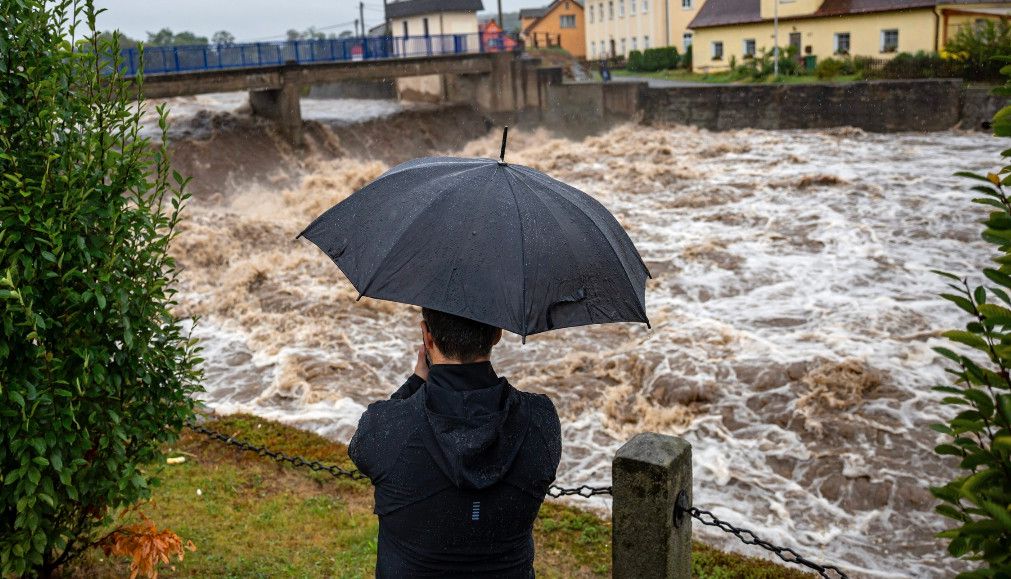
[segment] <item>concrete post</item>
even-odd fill
[[[303,144],[302,123],[299,88],[297,84],[289,82],[285,82],[280,89],[259,90],[250,92],[250,104],[253,114],[276,121],[282,132],[292,145],[298,147]]]
[[[651,433],[644,433],[636,436],[619,449],[613,461],[612,472],[613,513],[612,518],[612,576],[616,579],[688,579],[690,575],[691,541],[691,518],[686,513],[678,514],[674,506],[679,502],[684,508],[692,505],[691,445],[681,438]]]

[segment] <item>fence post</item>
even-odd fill
[[[688,579],[690,575],[691,545],[691,518],[685,513],[679,513],[675,507],[679,502],[684,509],[692,504],[691,445],[682,438],[651,433],[641,433],[633,438],[618,450],[612,464],[612,487],[613,499],[612,522],[612,576],[616,579]]]

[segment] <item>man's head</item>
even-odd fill
[[[422,308],[423,321],[422,326],[425,344],[433,363],[468,363],[488,360],[493,346],[501,339],[502,330],[480,322],[426,308]]]

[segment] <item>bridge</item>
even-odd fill
[[[381,79],[441,75],[449,101],[474,103],[483,112],[492,114],[517,112],[529,107],[539,107],[548,84],[558,76],[557,69],[538,70],[540,60],[525,58],[521,53],[504,50],[506,36],[501,34],[462,34],[411,38],[369,37],[265,43],[155,47],[121,50],[119,66],[126,76],[137,78],[143,76],[142,91],[145,98],[161,98],[217,92],[249,91],[252,113],[275,120],[292,145],[302,145],[302,117],[299,103],[302,87],[345,80]]]

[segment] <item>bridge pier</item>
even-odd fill
[[[273,120],[277,123],[282,133],[291,144],[297,147],[303,145],[302,122],[300,103],[300,88],[298,84],[291,82],[284,82],[280,89],[254,90],[249,92],[249,101],[253,114]]]

